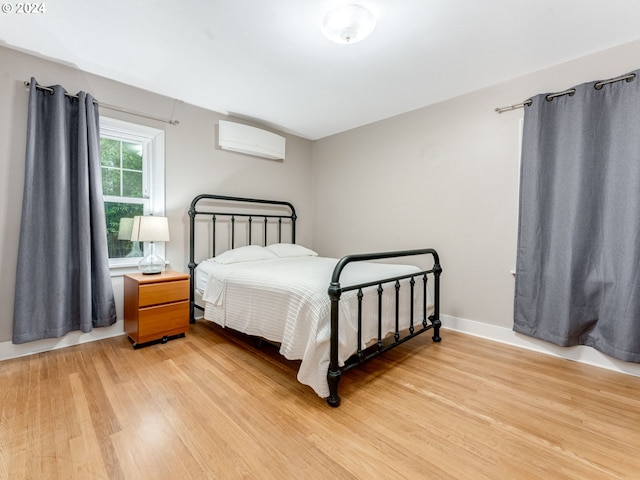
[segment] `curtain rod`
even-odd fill
[[[94,99],[94,103],[99,106],[107,109],[137,116],[170,124],[175,125],[179,124],[179,120],[169,119],[165,119],[161,118],[130,110],[125,108],[112,105],[100,102]],[[52,88],[43,86],[36,84],[36,88],[41,89],[39,90],[47,91],[53,94],[55,92]],[[70,98],[78,98],[78,96],[65,92],[65,95]],[[25,87],[30,87],[30,81],[24,81]]]
[[[636,76],[635,72],[630,74],[624,75],[612,79],[600,81],[594,84],[594,88],[598,90],[602,89],[604,85],[624,80],[627,82],[632,82]],[[517,104],[496,108],[495,109],[495,113],[501,113],[532,105],[532,98],[525,101]],[[573,88],[561,92],[549,94],[545,97],[549,102],[554,98],[566,95],[572,96],[577,91]]]
[[[532,99],[529,99],[525,101],[520,103],[503,107],[495,108],[495,112],[500,113],[517,109],[522,108],[525,106],[529,106],[533,103]]]

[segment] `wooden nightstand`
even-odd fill
[[[164,344],[172,337],[179,336],[183,337],[189,328],[189,275],[172,271],[165,271],[159,274],[152,275],[134,274],[124,275],[124,330],[133,342],[133,347],[137,348],[146,343],[161,340]]]

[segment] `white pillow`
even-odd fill
[[[319,255],[314,251],[300,245],[288,243],[279,243],[275,244],[272,244],[264,248],[267,250],[274,253],[276,255],[281,258],[290,257],[315,256]]]
[[[213,261],[220,264],[228,264],[251,261],[274,259],[278,257],[274,253],[261,246],[255,245],[249,245],[247,246],[241,247],[229,250],[213,258]]]

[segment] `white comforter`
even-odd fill
[[[321,397],[327,397],[329,393],[326,377],[329,364],[330,342],[330,300],[327,292],[337,259],[318,257],[294,257],[236,263],[224,265],[208,260],[199,264],[196,275],[196,286],[202,289],[205,303],[205,318],[222,326],[280,343],[280,353],[289,360],[302,360],[297,377],[300,382],[309,386]],[[348,265],[341,274],[341,287],[420,271],[417,266],[356,262]],[[343,293],[340,303],[339,361],[341,366],[357,349],[357,291]],[[363,345],[377,338],[378,298],[375,286],[365,290],[363,304]],[[387,284],[383,296],[383,336],[395,330],[395,289],[393,284]],[[409,326],[410,290],[407,279],[400,291],[400,307],[401,329]],[[414,321],[417,326],[422,320],[422,277],[416,279],[414,306]]]

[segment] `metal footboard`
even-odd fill
[[[333,407],[339,407],[338,385],[342,373],[401,344],[426,331],[433,329],[432,339],[436,342],[442,341],[439,333],[441,322],[439,318],[440,276],[442,270],[437,252],[433,249],[421,249],[345,256],[339,261],[334,270],[328,292],[331,302],[330,362],[327,377],[330,393],[327,402]],[[434,263],[432,269],[419,272],[341,288],[340,277],[343,270],[348,264],[353,262],[377,260],[418,255],[432,255]],[[339,366],[339,304],[342,293],[357,290],[358,306],[358,351],[348,359],[343,366]],[[378,305],[378,336],[376,344],[362,349],[362,307],[363,289],[377,285]],[[382,297],[385,290],[384,286],[391,284],[395,295],[395,331],[391,337],[382,338]],[[399,311],[400,281],[409,279],[411,307],[408,330],[401,337]],[[416,288],[423,288],[423,302],[419,320],[415,322],[414,297]],[[433,276],[433,314],[427,317],[427,292],[429,275]]]

